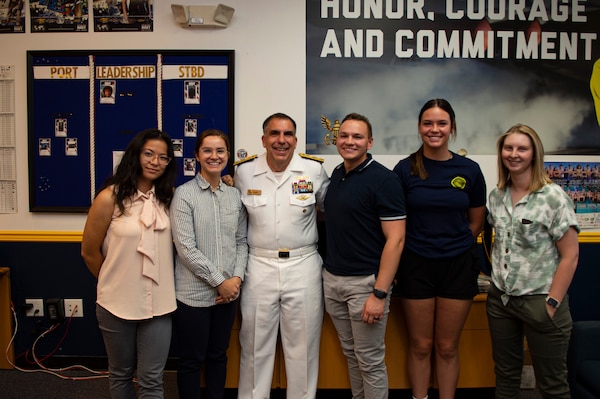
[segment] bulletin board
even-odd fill
[[[226,133],[234,149],[234,50],[200,50],[82,51],[71,51],[27,51],[28,81],[29,198],[30,212],[61,212],[80,213],[87,212],[98,191],[113,172],[130,140],[141,130],[154,127],[161,129],[171,136],[175,149],[175,160],[178,164],[177,186],[196,176],[197,168],[193,150],[198,134],[209,128],[216,128]],[[232,157],[224,173],[232,173]]]

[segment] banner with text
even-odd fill
[[[515,123],[523,123],[532,126],[541,135],[547,154],[600,154],[600,0],[445,0],[308,0],[306,28],[307,98],[307,152],[315,154],[333,154],[339,120],[351,112],[362,113],[372,121],[374,132],[373,154],[410,154],[420,146],[417,127],[419,109],[431,98],[446,98],[456,110],[458,139],[450,145],[452,150],[464,149],[469,154],[494,154],[497,137]]]

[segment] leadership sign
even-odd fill
[[[361,113],[370,118],[374,128],[375,143],[372,152],[376,154],[407,154],[415,151],[420,144],[417,132],[418,113],[422,105],[431,98],[446,98],[453,106],[457,115],[458,138],[451,146],[453,150],[464,149],[470,154],[494,154],[497,137],[515,123],[528,124],[540,134],[548,153],[584,154],[600,154],[600,0],[307,0],[307,151],[316,154],[332,154],[339,120],[352,111]]]

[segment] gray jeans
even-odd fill
[[[325,308],[335,326],[343,352],[347,359],[352,395],[353,399],[388,399],[388,379],[385,361],[385,344],[384,340],[389,310],[390,296],[387,296],[383,319],[374,324],[369,324],[362,321],[361,313],[366,300],[372,292],[375,281],[375,275],[363,276],[336,276],[323,269],[323,277],[325,304]]]
[[[131,321],[118,318],[97,304],[96,313],[99,326],[102,333],[108,358],[110,394],[112,399],[136,399],[136,394],[133,382],[134,374],[137,364],[137,376],[139,388],[139,398],[155,398],[160,399],[164,398],[163,385],[163,373],[169,352],[172,330],[171,314],[145,320]]]
[[[525,336],[531,354],[537,385],[544,398],[571,399],[567,377],[567,367],[566,360],[572,325],[572,321],[569,308],[568,297],[564,298],[552,319],[548,314],[545,301],[546,295],[534,295],[511,297],[507,305],[503,305],[500,296],[502,292],[492,284],[489,291],[486,305],[495,365],[496,383],[496,399],[513,399],[519,396],[524,350],[524,338]]]

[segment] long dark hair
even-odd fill
[[[431,108],[437,107],[448,113],[450,117],[451,127],[451,134],[453,138],[456,138],[456,122],[455,113],[452,107],[448,101],[444,99],[431,99],[424,104],[419,113],[418,122],[420,126],[424,112]],[[418,175],[422,180],[426,180],[429,177],[423,163],[424,151],[422,144],[419,149],[414,153],[410,155],[411,175]]]
[[[134,195],[137,191],[138,178],[142,173],[142,168],[140,162],[140,156],[145,144],[149,140],[161,140],[165,142],[167,146],[167,156],[172,159],[166,166],[163,174],[154,181],[156,198],[168,207],[172,199],[177,171],[177,163],[174,159],[174,149],[170,136],[158,129],[154,128],[149,128],[138,133],[129,143],[114,175],[107,179],[101,189],[114,185],[113,191],[116,198],[116,202],[121,212],[125,213],[125,207],[124,203],[126,199]]]

